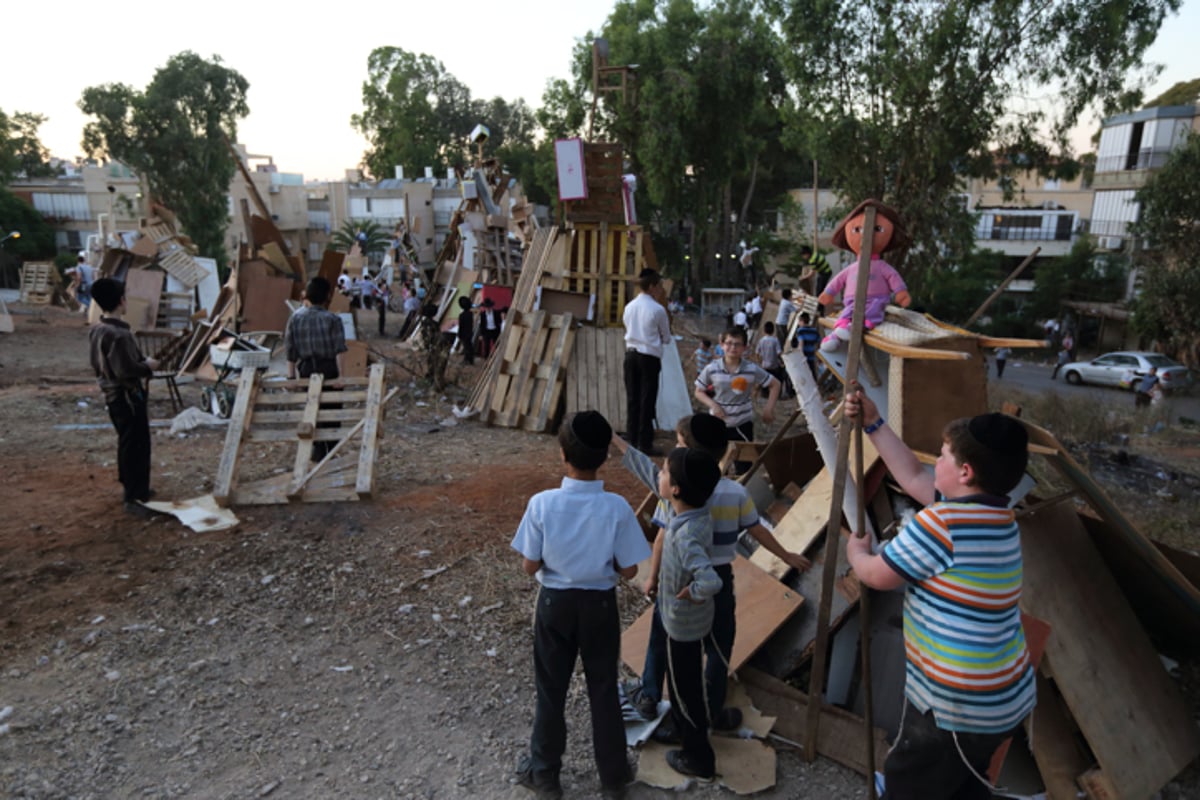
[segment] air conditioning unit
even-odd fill
[[[281,190],[279,185],[275,184],[269,185],[269,194],[279,194]]]
[[[1119,237],[1108,236],[1098,237],[1097,245],[1099,249],[1106,250],[1119,250],[1122,246],[1122,239]]]

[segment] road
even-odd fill
[[[1056,380],[1051,380],[1052,366],[1035,362],[1026,362],[1018,358],[1009,360],[1002,379],[996,378],[994,361],[989,364],[989,381],[999,381],[1000,385],[1011,386],[1030,393],[1053,392],[1064,396],[1088,397],[1108,405],[1134,407],[1133,393],[1128,390],[1083,384],[1076,386],[1066,383],[1061,372]],[[1170,419],[1175,420],[1182,416],[1200,422],[1200,398],[1194,388],[1190,395],[1169,395],[1165,400],[1171,410]]]

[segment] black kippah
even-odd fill
[[[687,449],[685,455],[683,464],[686,483],[694,490],[698,492],[706,498],[713,492],[721,477],[719,467],[716,461],[706,453],[695,449]]]
[[[699,446],[709,450],[723,450],[727,444],[728,438],[727,428],[724,422],[717,417],[706,413],[700,413],[692,416],[689,425],[690,432],[695,441]]]
[[[607,450],[612,438],[613,432],[611,426],[601,413],[593,410],[580,411],[572,417],[570,423],[571,431],[581,444],[592,450]]]
[[[997,413],[990,413],[973,417],[968,424],[968,431],[979,444],[999,455],[1010,456],[1026,452],[1028,444],[1028,435],[1026,429],[1017,421],[1003,414]]]

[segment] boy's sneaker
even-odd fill
[[[722,732],[736,731],[741,727],[743,720],[743,715],[741,710],[735,707],[726,707],[716,714],[712,722],[712,726],[714,730]]]
[[[682,741],[681,735],[675,723],[672,715],[668,714],[659,724],[655,729],[651,735],[651,740],[664,744],[680,744]]]
[[[712,781],[715,777],[715,768],[707,771],[700,769],[683,750],[671,750],[666,753],[666,761],[670,767],[681,774],[696,778],[702,781]]]
[[[540,800],[561,800],[563,793],[558,775],[535,774],[531,764],[531,760],[527,755],[519,763],[517,769],[517,783],[532,792]]]
[[[621,688],[624,695],[630,704],[644,720],[651,721],[657,718],[657,712],[658,702],[646,694],[640,681],[623,681]]]

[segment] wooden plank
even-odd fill
[[[317,416],[320,409],[320,397],[323,385],[323,374],[314,372],[310,377],[309,389],[296,433],[299,440],[292,473],[294,481],[299,482],[308,470],[311,461],[314,441],[312,437],[316,430]],[[270,416],[272,412],[259,412],[256,406],[254,421],[261,424],[264,416]],[[290,414],[295,412],[285,412]]]
[[[308,420],[306,409],[286,411],[264,411],[256,408],[251,431],[271,430],[273,426],[288,426],[294,430],[301,424],[309,421],[318,422],[330,422],[353,423],[362,417],[363,410],[361,406],[348,408],[344,406],[340,408],[320,408],[315,420]],[[334,402],[332,396],[327,393],[323,400],[327,405]]]
[[[249,430],[243,437],[244,443],[286,442],[295,442],[297,438],[297,429],[293,426],[284,428],[266,428]],[[353,426],[343,426],[341,427],[321,427],[314,430],[311,438],[313,442],[320,441],[340,441]]]
[[[373,492],[374,482],[374,468],[377,457],[380,427],[383,411],[382,403],[385,368],[383,364],[376,364],[371,367],[369,379],[368,397],[364,417],[365,422],[363,430],[355,490],[361,500],[370,498]]]
[[[557,334],[553,336],[548,348],[549,360],[546,371],[546,376],[534,396],[530,415],[525,422],[524,429],[534,431],[546,431],[549,415],[555,410],[562,383],[562,377],[560,372],[569,356],[569,344],[573,339],[574,317],[568,313],[557,318]]]
[[[1020,521],[1024,566],[1024,585],[1021,601],[1022,610],[1047,622],[1054,632],[1046,647],[1045,659],[1101,770],[1110,778],[1119,797],[1150,797],[1177,774],[1200,752],[1200,736],[1178,689],[1167,674],[1152,645],[1073,510],[1057,503]]]
[[[1094,768],[1086,771],[1078,777],[1077,782],[1089,800],[1121,800],[1122,796],[1118,792],[1112,781],[1103,771]]]
[[[233,489],[236,469],[241,448],[248,430],[254,398],[257,393],[259,373],[257,369],[243,370],[236,399],[230,417],[225,442],[217,472],[213,493],[214,500],[220,507],[228,507]]]
[[[833,476],[828,469],[822,468],[806,487],[799,500],[794,503],[773,531],[775,537],[788,551],[804,553],[824,531],[827,524],[833,486]],[[751,562],[776,578],[782,578],[792,567],[764,547],[759,547],[751,556]]]
[[[1077,741],[1079,735],[1052,681],[1039,672],[1036,679],[1038,703],[1033,714],[1025,720],[1025,725],[1035,761],[1044,784],[1048,800],[1077,800],[1076,778],[1090,766],[1091,759]]]
[[[529,380],[532,363],[537,351],[537,342],[539,337],[544,338],[544,326],[546,322],[546,313],[537,311],[522,320],[524,331],[521,346],[517,355],[517,371],[509,386],[502,410],[495,423],[508,427],[514,427],[519,424],[523,400]]]
[[[737,632],[729,665],[731,674],[736,673],[782,624],[798,610],[803,602],[803,597],[738,555],[733,564]],[[638,675],[642,674],[654,608],[644,613],[623,633],[621,643],[622,660]]]
[[[825,704],[821,710],[821,720],[816,745],[818,754],[865,775],[882,770],[888,749],[885,731],[877,728],[873,731],[875,764],[868,766],[864,720],[850,712]],[[804,721],[808,712],[808,697],[805,693],[762,671],[746,666],[738,674],[755,707],[763,714],[777,718],[772,732],[804,747],[805,728]]]
[[[302,409],[308,401],[308,394],[297,392],[261,392],[256,400],[256,409],[263,409],[269,407],[275,407],[294,406]],[[368,394],[364,391],[343,391],[338,394],[338,402],[345,404],[365,402]],[[264,383],[263,388],[268,389],[273,385],[269,383]],[[267,412],[256,411],[256,415]],[[339,379],[340,384],[344,379]]]
[[[126,320],[134,330],[153,330],[156,326],[159,305],[163,288],[164,273],[158,270],[144,269],[128,270],[125,281],[127,308]],[[144,316],[140,317],[135,308],[144,309]],[[146,303],[143,307],[138,301]]]

